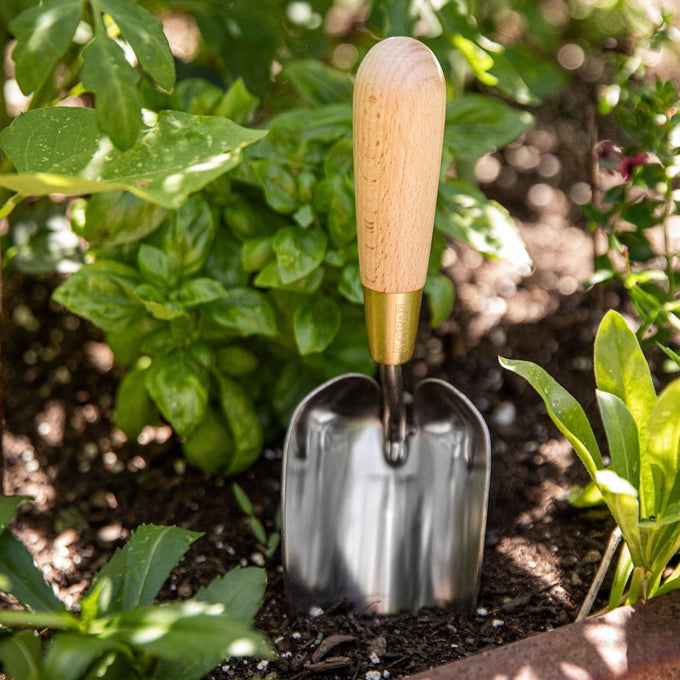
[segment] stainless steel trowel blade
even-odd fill
[[[393,467],[384,458],[380,387],[372,378],[352,373],[330,381],[313,391],[298,407],[292,419],[284,447],[282,521],[284,569],[288,601],[292,611],[306,613],[343,601],[354,603],[361,612],[389,613],[432,605],[452,605],[460,609],[472,608],[476,600],[484,542],[490,463],[489,435],[484,421],[469,400],[446,382],[430,379],[421,382],[413,397],[413,421],[409,424],[407,461]]]

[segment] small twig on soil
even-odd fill
[[[622,538],[621,532],[618,526],[612,531],[604,554],[597,572],[592,582],[586,597],[580,610],[576,618],[577,622],[584,620],[590,612],[618,547]]]

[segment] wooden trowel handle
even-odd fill
[[[446,104],[446,86],[441,67],[432,52],[422,42],[406,37],[393,37],[378,43],[369,51],[358,70],[354,92],[354,160],[358,243],[361,280],[365,293],[367,323],[372,357],[382,364],[400,364],[408,360],[412,354],[421,296],[427,273],[440,171]]]

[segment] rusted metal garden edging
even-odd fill
[[[413,676],[409,680],[606,680],[624,678],[631,680],[680,680],[680,590],[668,595],[635,605],[623,607],[558,629],[471,656]]]

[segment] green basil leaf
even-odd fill
[[[467,94],[453,99],[447,103],[444,145],[457,159],[466,159],[475,160],[486,154],[502,148],[517,138],[533,124],[533,117],[527,111],[521,111],[493,98],[478,94]]]
[[[178,208],[193,193],[238,164],[241,159],[241,149],[261,138],[267,132],[246,129],[220,117],[191,115],[175,111],[161,111],[151,123],[143,126],[137,144],[126,152],[119,151],[98,129],[93,110],[80,107],[50,107],[30,111],[16,118],[0,135],[0,145],[20,173],[0,175],[0,185],[25,195],[44,195],[56,192],[66,194],[87,194],[118,189],[128,190],[140,197],[168,208]]]
[[[195,278],[185,282],[176,293],[176,298],[179,303],[185,307],[189,308],[215,301],[227,296],[228,292],[220,282],[209,278]]]
[[[570,443],[586,468],[592,479],[595,473],[603,467],[602,458],[596,439],[586,415],[579,403],[543,369],[532,362],[498,357],[502,367],[519,375],[529,382],[543,400],[548,414],[551,419]]]
[[[293,227],[288,227],[278,231],[272,242],[272,246],[275,253],[282,282],[288,284],[303,278],[310,274],[320,266],[325,256],[327,244],[327,237],[324,231],[320,229],[304,229]]]
[[[270,262],[261,270],[254,280],[253,285],[259,288],[268,288],[277,289],[310,295],[317,291],[323,282],[325,273],[323,267],[319,267],[310,274],[302,278],[286,284],[282,279],[280,269],[277,262]]]
[[[135,294],[144,307],[153,318],[163,321],[171,321],[178,318],[188,316],[183,307],[177,302],[167,299],[163,291],[151,284],[144,283],[135,287]]]
[[[32,7],[19,14],[10,24],[9,29],[17,37],[17,43],[12,55],[16,68],[16,79],[23,93],[28,94],[36,90],[53,71],[59,59],[66,51],[77,29],[83,9],[82,0],[45,0],[41,5]]]
[[[647,448],[647,423],[656,402],[656,395],[648,365],[635,335],[628,327],[624,319],[615,310],[610,310],[601,321],[595,341],[594,350],[594,371],[598,389],[615,395],[623,401],[633,416],[637,427],[639,440],[639,449],[642,454]]]
[[[234,237],[224,229],[218,229],[207,260],[203,269],[203,273],[208,275],[213,279],[221,283],[224,287],[229,288],[244,286],[249,283],[249,278],[242,265],[242,247]]]
[[[0,664],[10,678],[25,680],[41,680],[42,676],[43,656],[41,640],[32,630],[25,630],[0,639]]]
[[[123,584],[122,611],[126,612],[153,603],[161,588],[173,569],[189,548],[202,534],[174,526],[160,526],[143,524],[133,532],[128,543],[127,560],[127,567]]]
[[[296,342],[301,355],[306,355],[323,351],[330,345],[340,328],[342,317],[340,309],[337,303],[333,298],[323,295],[316,295],[303,302],[294,313],[294,330]]]
[[[248,123],[259,106],[260,100],[248,91],[242,78],[237,78],[231,85],[226,93],[222,96],[213,113],[229,119],[239,124],[244,125]]]
[[[208,376],[206,370],[186,352],[179,350],[170,354],[154,360],[148,370],[146,385],[149,392],[164,416],[180,436],[188,435],[204,418],[208,402]]]
[[[83,87],[95,93],[96,119],[100,130],[111,138],[117,148],[123,151],[133,147],[141,128],[141,97],[137,89],[138,73],[127,61],[121,47],[107,36],[102,27],[82,52],[83,62],[81,76]]]
[[[338,292],[351,302],[359,305],[363,304],[364,300],[363,288],[361,282],[358,262],[351,262],[342,269],[340,280],[338,284]]]
[[[242,263],[243,267],[246,272],[253,272],[258,271],[263,268],[271,258],[273,254],[272,239],[269,237],[250,239],[244,242],[242,246]]]
[[[11,531],[5,530],[0,535],[0,590],[14,596],[23,606],[40,613],[46,612],[50,613],[66,611],[63,603],[57,598],[52,589],[46,582],[41,572],[35,564],[31,555],[24,545]]]
[[[252,621],[262,605],[267,581],[266,572],[262,569],[254,567],[242,568],[238,567],[228,572],[223,576],[215,578],[209,585],[198,590],[195,596],[197,601],[224,605],[226,613],[236,620],[246,623]]]
[[[424,291],[427,299],[430,312],[430,322],[432,327],[435,328],[448,319],[452,312],[455,299],[455,291],[453,283],[449,277],[443,274],[436,272],[430,272],[427,276]]]
[[[147,373],[145,369],[133,369],[124,375],[117,388],[115,406],[115,424],[131,440],[136,440],[143,428],[158,421],[159,413],[146,388]]]
[[[139,276],[134,269],[113,261],[101,260],[90,265],[86,265],[66,279],[54,292],[53,298],[69,310],[93,323],[106,331],[115,329],[137,314],[142,306],[133,289],[139,284]]]
[[[486,198],[482,192],[464,181],[450,179],[440,185],[435,218],[435,227],[445,235],[469,245],[479,252],[488,256],[505,259],[529,270],[532,263],[515,224],[507,210],[494,201]]]
[[[277,334],[278,330],[273,308],[263,293],[249,288],[235,288],[227,291],[225,296],[221,300],[208,304],[203,308],[203,312],[209,320],[223,330],[241,337],[246,337],[252,335],[272,336]]]
[[[278,213],[289,214],[295,211],[298,205],[297,183],[291,173],[282,165],[273,161],[264,159],[251,162],[251,166],[264,191],[265,198],[269,206]]]
[[[128,42],[137,57],[140,65],[160,87],[169,92],[173,88],[175,81],[175,74],[174,61],[168,42],[159,19],[131,0],[100,0],[100,6],[102,10],[110,15],[118,26],[124,39]]]
[[[79,231],[80,235],[92,244],[111,246],[138,241],[155,231],[167,216],[167,211],[158,205],[145,201],[131,193],[123,191],[112,191],[92,195],[87,202],[84,227]]]
[[[211,248],[215,238],[216,224],[210,206],[204,197],[195,194],[183,205],[179,209],[172,213],[163,230],[163,249],[174,263],[181,277],[186,277],[196,273],[203,267],[209,257]]]
[[[597,390],[596,394],[606,433],[613,470],[622,478],[629,482],[634,488],[638,489],[640,481],[640,453],[637,427],[634,418],[622,400],[617,396],[601,390]]]
[[[263,437],[262,428],[255,407],[243,388],[236,382],[224,376],[218,376],[220,403],[230,429],[234,436],[235,450],[232,458],[228,466],[223,472],[227,475],[235,475],[245,470],[253,464],[261,452]]]
[[[259,361],[257,356],[253,353],[243,348],[236,345],[228,345],[230,346],[220,348],[217,353],[217,361],[219,370],[231,376],[242,376],[252,372],[258,365]]]
[[[353,90],[353,82],[349,74],[335,70],[318,60],[306,59],[288,62],[284,68],[284,74],[304,101],[312,106],[323,106],[327,104],[339,103],[351,101]]]
[[[169,288],[174,286],[176,281],[176,272],[174,264],[164,251],[157,247],[146,244],[142,244],[138,250],[137,259],[137,265],[143,277],[151,284],[163,288]]]

